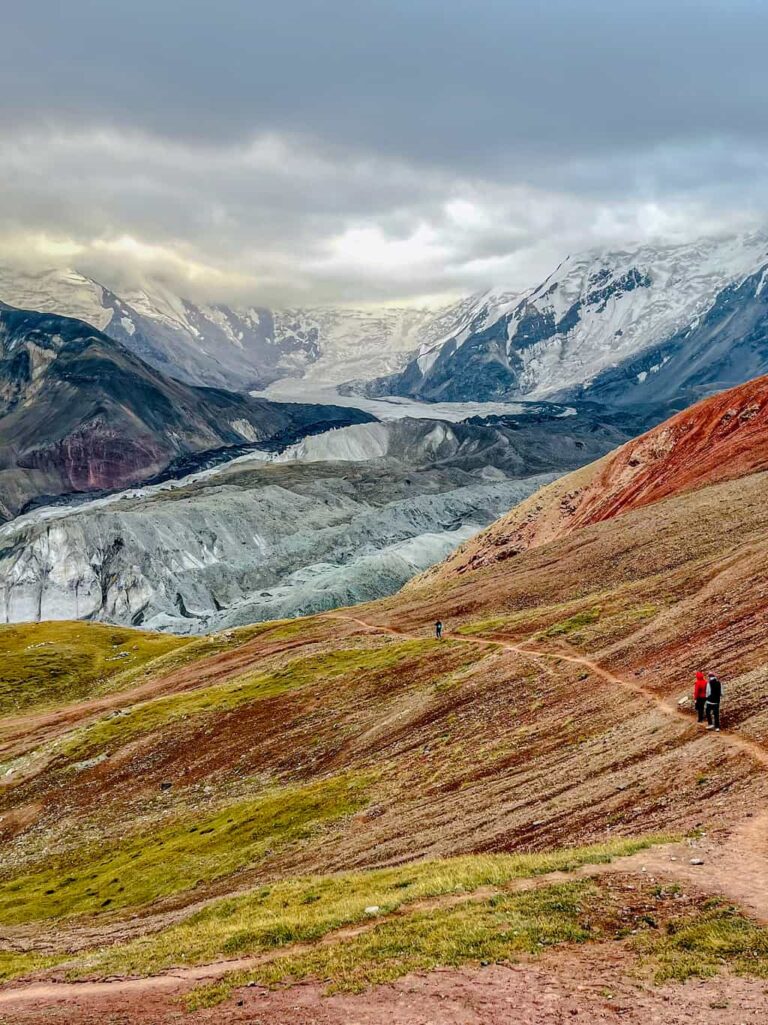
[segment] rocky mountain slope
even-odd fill
[[[3,582],[0,621],[87,617],[189,633],[321,610],[372,599],[393,592],[551,478],[604,452],[628,436],[614,425],[586,416],[564,416],[558,406],[522,417],[456,423],[412,419],[356,425],[309,437],[271,457],[261,452],[170,485],[155,486],[70,509],[43,510],[18,519],[0,531],[0,578]]]
[[[81,321],[4,307],[0,309],[0,520],[15,515],[29,502],[45,496],[119,488],[142,481],[165,469],[173,460],[202,451],[259,442],[282,434],[295,437],[322,424],[365,422],[373,418],[355,409],[281,404],[216,389],[193,388],[161,374],[118,343]]]
[[[2,673],[24,680],[23,701],[0,687],[0,825],[5,857],[0,882],[0,969],[9,981],[0,991],[0,1005],[20,1024],[50,1010],[80,1025],[117,1013],[129,1021],[171,1022],[186,998],[193,1021],[348,1021],[419,1020],[410,1002],[434,993],[428,1016],[485,1019],[494,993],[494,1021],[507,1021],[511,1004],[531,1008],[533,1020],[701,1022],[763,1020],[768,945],[768,846],[764,811],[768,788],[768,503],[766,381],[714,399],[528,500],[524,519],[567,523],[497,559],[471,562],[470,553],[516,530],[514,516],[449,566],[382,601],[299,620],[228,630],[151,656],[160,639],[127,629],[78,623],[1,627]],[[696,669],[715,670],[725,682],[722,733],[702,731],[685,701]],[[442,643],[432,638],[438,616],[447,628]],[[576,979],[565,1001],[559,983]],[[325,986],[342,995],[320,999]]]
[[[763,284],[768,265],[768,235],[758,234],[672,246],[643,246],[634,250],[596,251],[567,258],[544,282],[517,301],[437,345],[425,348],[404,370],[371,383],[353,386],[363,393],[407,395],[431,401],[510,398],[587,399],[617,406],[681,407],[719,389],[730,387],[768,370],[768,322]]]
[[[698,403],[602,459],[556,482],[510,512],[436,570],[439,576],[507,560],[522,552],[563,537],[579,529],[688,490],[768,470],[768,377],[764,376]]]
[[[280,378],[308,376],[321,383],[336,383],[360,375],[368,377],[397,370],[420,345],[432,344],[455,332],[474,316],[476,305],[489,303],[489,296],[473,296],[436,310],[402,307],[363,308],[332,307],[271,309],[261,306],[237,306],[194,303],[155,281],[143,287],[115,291],[74,270],[25,271],[14,267],[0,267],[0,301],[16,307],[74,317],[106,333],[156,368],[187,383],[239,390],[259,389]],[[497,304],[510,301],[512,297],[500,293],[491,300]]]

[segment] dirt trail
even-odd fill
[[[558,872],[513,882],[506,889],[528,889],[558,882],[613,872],[634,873],[692,886],[703,892],[723,896],[745,907],[757,918],[768,924],[768,812],[745,819],[722,845],[704,838],[654,847],[604,865],[586,865],[570,873]],[[39,981],[0,989],[0,1017],[9,1010],[27,1011],[51,1002],[76,1010],[84,1000],[90,1007],[116,998],[138,1000],[155,994],[165,997],[182,992],[201,982],[215,980],[235,971],[251,969],[274,957],[310,949],[310,944],[296,944],[263,955],[174,969],[148,978],[72,982]],[[664,714],[689,727],[677,708],[644,685],[618,677],[590,659],[576,654],[542,651],[529,646],[530,642],[515,644],[496,636],[444,635],[452,639],[494,650],[504,649],[529,658],[564,661],[581,666],[613,684],[650,701]],[[768,751],[758,744],[731,733],[723,733],[712,740],[747,754],[768,768]],[[419,640],[423,635],[368,622],[357,617],[330,612],[322,618],[346,620],[369,631]],[[482,897],[484,891],[411,903],[393,914],[409,913]],[[362,933],[384,920],[380,917],[327,934],[319,943],[338,943]]]
[[[677,882],[694,883],[743,906],[762,922],[768,924],[768,810],[757,815],[748,817],[733,831],[726,844],[709,843],[705,840],[696,845],[705,866],[691,865],[691,849],[680,852],[657,848],[647,853],[643,860],[647,869]],[[587,657],[560,651],[549,652],[530,647],[530,641],[515,644],[497,636],[485,637],[444,633],[451,639],[509,651],[534,659],[563,661],[583,667],[605,680],[653,703],[661,713],[676,720],[689,731],[697,727],[680,713],[677,707],[644,685],[618,676]],[[712,741],[746,754],[763,767],[768,768],[768,751],[759,744],[729,731],[717,735],[709,734]],[[329,613],[328,618],[347,619],[366,629],[406,638],[417,638],[421,636],[401,629],[370,623],[360,618],[339,613]],[[714,871],[706,867],[710,859],[714,864]]]
[[[556,871],[538,876],[512,880],[500,888],[485,887],[469,893],[453,894],[406,903],[390,915],[377,917],[332,931],[315,943],[290,944],[263,954],[190,966],[179,966],[146,978],[114,978],[95,981],[67,982],[41,981],[18,985],[10,984],[0,990],[0,1023],[4,1012],[42,1006],[50,1002],[77,1007],[84,1000],[90,1003],[113,999],[140,1000],[150,995],[169,996],[180,994],[199,984],[218,980],[232,973],[251,970],[279,957],[303,953],[321,946],[344,942],[370,931],[382,922],[399,916],[444,908],[489,897],[498,892],[523,892],[564,882],[613,874],[629,875],[640,874],[652,882],[658,879],[687,884],[708,893],[713,891],[709,883],[716,882],[717,893],[739,901],[768,923],[768,870],[763,877],[763,889],[754,890],[751,873],[744,870],[744,858],[748,845],[755,844],[765,835],[766,816],[752,820],[724,846],[707,845],[706,840],[665,844],[605,863],[585,864],[572,871]],[[716,849],[719,873],[712,879],[703,867],[691,865],[691,854],[704,858]],[[724,892],[719,883],[736,877],[736,892]],[[726,880],[720,877],[721,867]]]
[[[664,714],[688,725],[693,725],[682,718],[681,713],[676,705],[663,698],[652,689],[644,685],[618,676],[586,657],[561,651],[550,652],[530,647],[528,640],[516,645],[496,635],[480,637],[464,633],[458,634],[446,632],[442,635],[448,639],[505,650],[536,659],[562,661],[586,668],[603,679],[651,702]],[[768,751],[759,744],[731,732],[720,733],[719,741],[748,754],[768,769]],[[322,617],[351,621],[368,630],[411,639],[424,639],[422,635],[416,634],[400,629],[371,623],[357,617],[336,613],[325,613]]]
[[[254,956],[219,960],[205,964],[176,967],[149,977],[139,978],[115,978],[96,981],[66,982],[44,981],[0,988],[0,1011],[9,1006],[29,1005],[47,1000],[122,993],[127,996],[152,992],[173,992],[204,982],[219,979],[230,973],[253,969],[277,958],[307,952],[318,947],[347,941],[368,932],[383,922],[405,915],[448,908],[469,902],[488,898],[499,892],[524,892],[569,881],[615,873],[628,874],[649,872],[649,863],[661,876],[665,867],[690,854],[690,849],[683,843],[671,843],[655,849],[651,848],[605,863],[588,863],[570,871],[555,871],[535,876],[511,880],[500,887],[483,887],[471,892],[445,895],[406,903],[388,915],[375,916],[363,922],[333,930],[314,943],[294,943]],[[65,967],[51,971],[64,971]]]

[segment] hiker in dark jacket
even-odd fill
[[[708,725],[706,729],[711,730],[720,731],[720,703],[723,689],[721,681],[713,674],[709,673],[706,695],[706,713]]]
[[[442,638],[443,626],[442,622],[439,619],[435,624],[435,635],[438,640]]]
[[[707,679],[702,671],[697,671],[694,686],[694,701],[698,722],[702,724],[705,722],[705,708],[707,688]]]

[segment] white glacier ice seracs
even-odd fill
[[[36,509],[0,527],[0,621],[85,618],[193,633],[265,619],[297,615],[380,597],[392,592],[554,476],[607,451],[626,437],[612,426],[562,415],[556,410],[547,416],[535,412],[530,421],[457,423],[409,418],[355,425],[306,438],[276,453],[253,452],[182,479],[134,489],[69,506]]]

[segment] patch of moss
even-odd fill
[[[628,638],[644,624],[654,618],[660,610],[658,605],[650,603],[639,605],[609,609],[603,606],[601,615],[596,623],[580,628],[577,639],[580,646],[587,647],[601,647]]]
[[[479,855],[412,863],[399,867],[281,881],[210,905],[168,929],[107,950],[87,960],[81,969],[72,970],[71,978],[95,972],[102,974],[149,974],[180,963],[203,963],[231,954],[254,954],[295,942],[316,941],[337,928],[367,920],[366,907],[379,906],[382,916],[402,909],[414,901],[449,894],[471,893],[484,886],[500,887],[512,880],[557,871],[570,871],[583,864],[599,863],[633,853],[665,838],[649,837],[565,850],[523,855]]]
[[[671,979],[682,981],[691,977],[706,977],[714,975],[725,968],[736,973],[768,978],[768,929],[745,916],[734,907],[715,901],[694,916],[670,921],[664,931],[640,937],[636,943],[645,961],[653,966],[656,979],[661,982]]]
[[[43,870],[0,881],[0,924],[9,925],[143,905],[156,899],[190,889],[260,861],[269,851],[307,837],[321,823],[334,821],[365,806],[367,782],[359,777],[339,776],[308,785],[280,788],[257,798],[227,807],[208,817],[185,817],[153,833],[134,835],[107,849],[87,850],[59,859]]]
[[[593,609],[582,611],[567,619],[551,626],[543,632],[542,636],[551,637],[555,637],[567,635],[596,622],[600,619],[601,613],[601,608],[593,608]]]
[[[22,977],[39,970],[53,965],[60,962],[64,959],[64,955],[47,955],[32,951],[26,952],[21,952],[5,950],[0,950],[0,982]],[[0,1022],[4,1021],[0,1016]]]
[[[227,997],[232,987],[250,982],[269,986],[315,979],[327,982],[326,992],[360,992],[375,985],[391,982],[411,972],[513,960],[522,954],[537,954],[547,947],[599,938],[602,932],[586,923],[598,906],[600,891],[593,883],[581,881],[515,894],[499,894],[485,900],[469,901],[452,907],[420,912],[391,919],[347,942],[324,945],[307,952],[276,958],[250,971],[236,973],[221,982],[194,990],[186,1002],[190,1010],[214,1005]]]
[[[94,623],[57,621],[29,624],[0,626],[0,716],[20,713],[83,699],[93,695],[104,680],[122,675],[189,644],[186,638]]]
[[[117,692],[139,681],[142,677],[163,676],[191,664],[239,647],[257,637],[262,637],[267,641],[289,640],[295,636],[307,637],[317,625],[323,625],[316,620],[283,620],[256,624],[227,630],[201,637],[181,639],[184,643],[181,647],[157,658],[134,671],[130,667],[117,675],[104,680],[95,692],[99,695]]]

